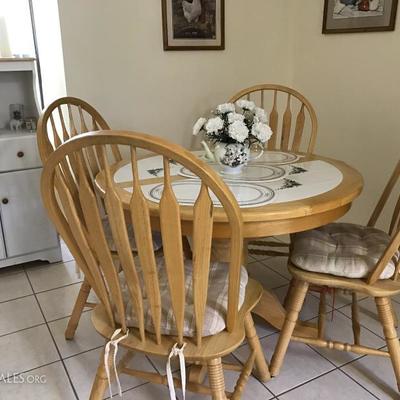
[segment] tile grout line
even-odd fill
[[[0,301],[0,305],[10,302],[26,298],[34,295],[34,292],[31,293],[23,296],[15,297],[17,298],[13,298],[6,300]]]
[[[372,396],[378,400],[382,400],[373,393],[356,380],[350,375],[340,368],[339,370],[350,379],[365,390],[372,395]]]
[[[32,286],[32,289],[34,294],[38,294],[47,293],[53,291],[60,290],[58,289],[67,288],[76,285],[82,284],[83,280],[81,281],[79,281],[72,283],[60,286],[49,289],[44,290],[40,291],[35,291]]]
[[[74,386],[71,378],[67,369],[64,361],[62,358],[61,353],[58,347],[54,337],[48,324],[44,313],[39,301],[36,295],[36,293],[34,293],[34,295],[40,310],[45,321],[45,324],[50,335],[52,339],[54,345],[58,354],[63,367],[66,374],[72,390],[76,399],[79,400],[79,397],[76,390]],[[30,285],[33,291],[34,291],[32,284],[28,275],[24,267],[24,271]]]
[[[30,369],[19,372],[12,376],[19,376],[25,374],[29,372],[31,372],[37,369],[43,368],[51,365],[59,363],[62,360],[57,360],[50,362]],[[1,383],[7,378],[2,378],[1,380],[0,378],[0,383]]]
[[[253,374],[253,372],[252,371],[251,375],[254,379],[260,383],[273,397],[269,400],[271,400],[275,399],[276,396],[257,376]],[[232,351],[231,356],[235,359],[243,366],[245,366],[244,365],[240,359],[233,353]],[[240,348],[238,346],[238,348],[236,350]],[[273,379],[272,376],[271,379]]]
[[[37,324],[24,328],[14,331],[13,331],[3,334],[0,335],[0,338],[5,337],[9,335],[15,334],[26,330],[44,325],[48,324],[52,324],[50,323],[61,321],[61,320],[69,318],[71,315],[67,315],[67,316],[62,317],[52,320],[47,321],[44,317],[44,322]],[[89,309],[82,311],[82,314],[92,311]],[[31,296],[34,297],[34,295]],[[1,302],[0,304],[1,306]]]
[[[102,346],[97,346],[93,348],[82,351],[68,356],[62,358],[62,360],[64,360],[65,361],[78,356],[82,355],[86,353],[88,353],[95,350],[100,350],[98,349],[104,348],[104,345],[100,345]]]

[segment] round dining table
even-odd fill
[[[256,161],[249,164],[254,171],[267,165],[273,166],[275,171],[284,170],[283,176],[269,180],[267,176],[265,181],[255,179],[254,174],[240,181],[240,177],[231,177],[231,189],[239,201],[244,227],[244,240],[290,234],[319,227],[337,220],[348,212],[353,202],[361,193],[363,186],[363,179],[359,172],[342,161],[320,156],[301,153],[289,153],[292,158],[280,163],[273,151],[269,151]],[[138,166],[142,189],[148,199],[153,229],[159,230],[157,193],[163,181],[163,168],[161,156],[147,156],[140,160]],[[285,309],[274,293],[265,289],[261,301],[253,311],[275,328],[282,329],[285,317]],[[215,208],[213,232],[213,258],[225,262],[230,251],[226,247],[230,235],[229,225],[222,209]],[[124,205],[128,211],[132,188],[132,174],[130,161],[120,161],[112,166],[111,170],[115,185]],[[250,185],[253,179],[255,187],[265,187],[274,194],[273,198],[264,199],[264,204],[251,203],[241,191],[241,186]],[[192,235],[193,209],[186,197],[180,208],[182,228],[182,235]],[[313,324],[299,322],[296,328],[296,335],[305,336],[316,336],[316,328]],[[181,166],[176,165],[175,170],[171,169],[172,181],[177,182],[189,181],[190,186],[190,175],[185,174]],[[96,184],[100,192],[104,192],[105,184],[104,172],[100,172],[96,178]],[[229,176],[225,176],[229,185]],[[274,160],[268,165],[268,160]]]

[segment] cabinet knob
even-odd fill
[[[20,158],[24,157],[24,152],[23,151],[19,151],[17,154],[17,157]]]
[[[9,200],[7,198],[3,198],[2,201],[3,204],[8,204]]]

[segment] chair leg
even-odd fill
[[[281,368],[289,343],[297,322],[300,311],[303,305],[308,288],[308,283],[300,280],[295,280],[291,297],[289,300],[286,317],[274,354],[271,361],[270,371],[272,376],[277,376]]]
[[[398,388],[400,391],[400,346],[398,337],[396,329],[395,329],[390,298],[384,297],[380,298],[375,298],[379,316],[382,324],[385,337],[393,368],[396,378]]]
[[[286,295],[284,299],[283,304],[283,305],[286,310],[288,305],[292,294],[294,284],[294,280],[292,279],[290,282]]]
[[[78,295],[70,318],[67,327],[65,331],[65,339],[69,340],[73,339],[83,311],[90,293],[91,287],[88,282],[85,278],[82,284]]]
[[[90,395],[89,400],[102,400],[108,385],[108,381],[104,364],[104,349],[101,354],[99,363],[95,379],[93,383]],[[108,362],[111,370],[112,357],[112,353],[111,351],[108,360]]]
[[[210,384],[210,388],[212,392],[212,400],[228,400],[225,391],[225,384],[221,358],[216,359],[210,360],[207,362],[209,379]]]
[[[322,289],[320,293],[319,311],[318,320],[318,338],[322,340],[325,336],[326,318],[326,292],[321,288]]]
[[[359,308],[358,304],[357,293],[353,292],[352,295],[352,325],[354,340],[354,344],[359,345],[360,345],[361,340],[360,336],[361,332],[361,329],[359,319]]]
[[[394,322],[394,325],[396,329],[398,328],[399,324],[398,318],[395,310],[393,307],[393,303],[391,301],[390,304],[391,309]]]
[[[246,337],[249,344],[251,350],[255,353],[255,357],[256,375],[262,382],[268,382],[271,378],[268,365],[265,358],[254,324],[253,319],[250,313],[245,317],[245,327]]]

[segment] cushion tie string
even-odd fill
[[[176,400],[175,390],[172,372],[171,367],[171,359],[177,356],[179,357],[180,367],[181,380],[183,396],[183,400],[185,400],[186,384],[186,373],[185,364],[184,349],[186,345],[184,342],[180,349],[177,342],[172,348],[168,358],[166,366],[167,378],[170,395],[171,400]]]
[[[129,334],[129,329],[126,334],[117,339],[115,338],[121,333],[122,329],[117,329],[111,337],[110,341],[106,343],[104,355],[104,364],[107,377],[109,385],[110,398],[113,398],[112,391],[110,374],[109,359],[109,355],[112,347],[114,347],[113,362],[113,367],[116,380],[118,387],[118,393],[121,398],[122,396],[122,391],[120,382],[116,365],[116,361],[118,349],[118,343],[127,338]]]

